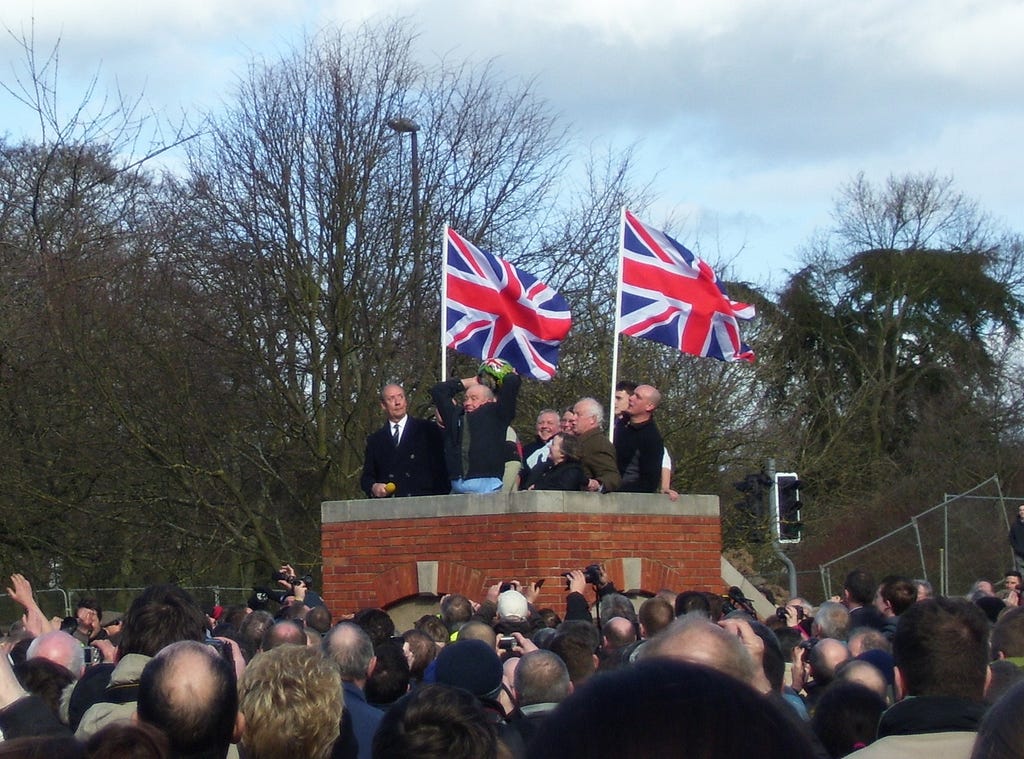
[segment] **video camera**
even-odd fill
[[[601,583],[601,565],[598,563],[594,563],[587,566],[583,569],[584,576],[587,583],[592,585],[599,586]],[[566,578],[566,590],[570,587],[570,573],[566,573],[562,575]]]

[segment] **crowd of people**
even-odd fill
[[[436,419],[427,420],[409,416],[405,390],[397,384],[386,385],[379,398],[387,422],[367,438],[361,486],[367,497],[374,498],[529,490],[661,493],[678,498],[671,486],[671,460],[653,417],[662,397],[654,386],[625,381],[617,383],[612,424],[613,439],[609,440],[604,407],[596,399],[585,396],[561,414],[554,409],[543,409],[536,418],[535,437],[523,447],[513,426],[521,380],[508,364],[494,359],[482,363],[476,376],[437,383],[431,390]]]
[[[895,575],[876,580],[859,568],[846,576],[842,594],[815,606],[795,597],[761,620],[741,592],[664,591],[644,600],[623,596],[600,563],[567,573],[564,607],[537,608],[540,583],[501,582],[474,598],[448,594],[406,630],[398,630],[387,611],[370,607],[336,618],[291,566],[281,568],[277,600],[254,594],[248,604],[202,610],[185,590],[171,584],[148,587],[122,615],[105,613],[94,600],[82,599],[73,618],[45,619],[24,576],[12,575],[8,593],[25,611],[7,632],[0,667],[0,757],[426,757],[641,757],[757,755],[771,757],[1024,757],[1024,672],[1024,610],[1020,573],[1010,570],[999,585],[979,580],[964,597],[937,597],[927,582]]]

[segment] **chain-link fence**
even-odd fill
[[[78,600],[85,598],[95,598],[104,611],[124,612],[133,600],[144,588],[120,588],[69,589],[59,588],[35,589],[35,598],[46,617],[64,617],[74,615]],[[252,588],[206,586],[186,588],[203,608],[215,605],[244,604],[253,592]],[[0,597],[0,623],[5,631],[14,622],[21,618],[24,610],[4,593]]]
[[[879,579],[891,573],[929,580],[937,593],[948,595],[965,595],[977,579],[999,580],[1014,565],[1008,537],[1010,523],[1023,499],[1003,497],[998,477],[994,475],[967,492],[947,495],[943,501],[912,518],[910,522],[858,548],[821,565],[820,572],[824,598],[841,594],[845,576],[855,568],[865,568]]]

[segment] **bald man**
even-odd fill
[[[664,443],[652,416],[661,399],[661,393],[651,385],[639,385],[629,395],[625,412],[628,421],[615,427],[614,441],[617,465],[621,476],[620,492],[654,493],[660,491],[662,463],[664,456]]]
[[[239,715],[236,670],[211,646],[195,641],[182,641],[166,647],[147,663],[140,678],[137,707],[137,718],[160,729],[167,735],[174,756],[226,757],[231,743],[239,738],[242,726]]]

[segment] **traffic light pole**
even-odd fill
[[[771,487],[769,499],[771,511],[772,540],[776,555],[786,566],[788,570],[789,586],[789,593],[791,599],[797,596],[797,579],[795,566],[791,560],[784,552],[780,541],[778,488]],[[768,458],[765,472],[774,483],[776,471],[775,458]]]

